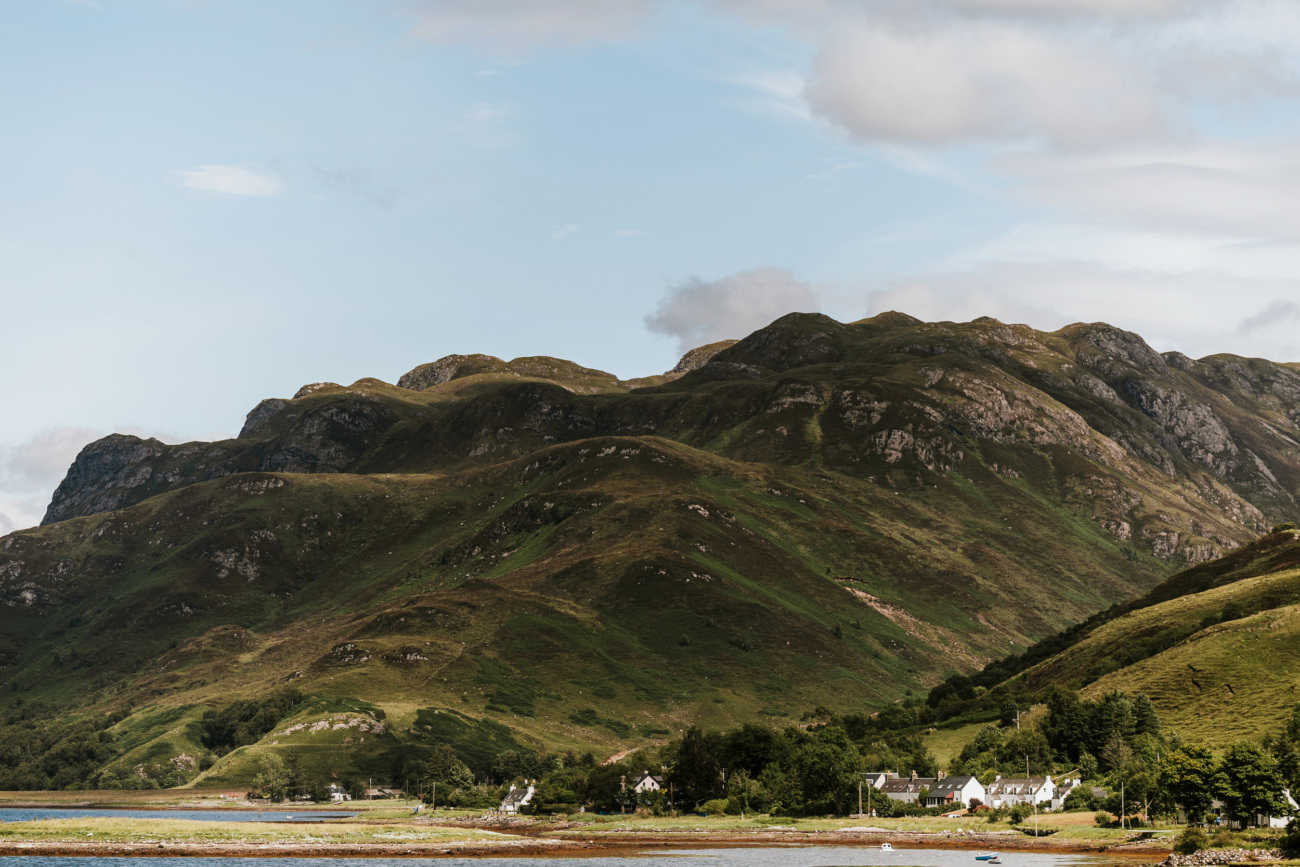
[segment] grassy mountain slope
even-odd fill
[[[1115,607],[1075,634],[1066,648],[1003,684],[1002,688],[1037,694],[1056,684],[1083,686],[1085,694],[1094,697],[1115,689],[1149,694],[1163,720],[1187,738],[1221,746],[1244,738],[1256,739],[1283,726],[1300,694],[1300,533],[1290,529],[1270,535],[1216,561],[1181,572],[1134,601]]]
[[[816,315],[789,315],[743,340],[705,348],[662,377],[630,383],[562,360],[454,356],[417,368],[393,385],[376,380],[306,386],[293,398],[262,401],[234,441],[173,445],[116,435],[86,447],[55,496],[45,526],[0,539],[0,706],[38,700],[61,708],[136,708],[122,735],[142,757],[200,751],[194,723],[201,709],[294,686],[316,701],[256,749],[320,742],[318,753],[360,766],[411,742],[622,746],[700,723],[795,715],[813,705],[868,710],[994,658],[1158,584],[1174,566],[1211,561],[1293,507],[1300,373],[1268,362],[1218,357],[1201,362],[1154,352],[1135,336],[1104,325],[1077,325],[1049,335],[992,321],[929,324],[889,314],[847,325]],[[257,750],[246,746],[207,773],[215,781],[237,778]]]

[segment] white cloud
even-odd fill
[[[562,225],[554,229],[551,233],[551,238],[558,240],[566,238],[581,228],[579,224],[573,224],[571,223]]]
[[[230,195],[258,197],[271,197],[280,194],[285,188],[285,182],[277,175],[259,172],[240,166],[210,164],[199,166],[189,171],[173,170],[172,174],[181,178],[185,186],[193,189]]]
[[[75,457],[86,444],[104,435],[102,431],[81,427],[61,427],[42,431],[26,441],[13,445],[0,445],[0,535],[39,524],[52,493],[66,474]]]
[[[713,281],[692,278],[672,288],[659,302],[654,313],[645,317],[646,327],[652,332],[676,337],[681,354],[695,347],[729,338],[741,338],[790,312],[810,312],[819,309],[811,284],[796,279],[789,270],[775,267],[763,267],[741,272]]]
[[[1016,23],[985,21],[952,22],[926,28],[885,26],[865,21],[841,28],[820,50],[806,95],[815,112],[861,139],[934,143],[972,140],[1045,138],[1057,146],[1076,147],[1149,136],[1167,128],[1164,111],[1147,75],[1139,68],[1094,45]]]
[[[1225,142],[1203,142],[1198,144],[1117,148],[1089,154],[1018,153],[1002,157],[994,167],[1021,180],[1021,191],[1036,202],[1047,202],[1080,216],[1129,227],[1176,234],[1212,235],[1225,239],[1300,243],[1300,211],[1294,205],[1300,198],[1300,150],[1295,142],[1287,141],[1268,145]]]
[[[76,456],[85,445],[103,436],[103,431],[82,427],[61,427],[48,429],[37,434],[25,442],[10,446],[0,446],[0,487],[7,491],[26,493],[51,490],[61,481]]]

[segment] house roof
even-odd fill
[[[1038,792],[1050,782],[1050,778],[1001,778],[986,788],[989,794],[1030,794]]]
[[[922,788],[931,789],[937,781],[935,778],[922,778],[908,779],[901,778],[886,780],[878,789],[886,794],[893,793],[918,793]]]
[[[959,792],[963,789],[972,781],[978,782],[976,778],[972,776],[949,776],[937,781],[935,785],[930,788],[930,796]]]

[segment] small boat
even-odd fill
[[[1003,863],[997,855],[987,861],[987,864],[992,865],[999,865]]]
[[[880,848],[882,852],[893,852],[894,848],[890,842],[885,842],[881,844]]]
[[[992,862],[998,858],[998,853],[982,853],[975,856],[976,861]]]

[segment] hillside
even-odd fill
[[[1057,685],[1081,688],[1085,697],[1097,698],[1113,690],[1148,694],[1166,725],[1192,741],[1222,746],[1244,739],[1257,740],[1284,727],[1300,697],[1300,532],[1292,529],[1272,533],[1217,560],[1181,572],[1135,600],[1114,606],[1054,641],[1061,645],[1047,658],[994,686],[988,701],[995,702],[1005,693],[1038,698]]]
[[[376,379],[305,386],[292,398],[263,400],[235,440],[175,445],[117,435],[86,446],[55,495],[43,526],[0,539],[0,706],[131,711],[117,729],[151,761],[204,752],[193,725],[203,710],[291,686],[313,698],[283,730],[220,761],[205,780],[236,779],[259,748],[310,747],[333,763],[387,762],[407,745],[448,741],[611,749],[673,734],[694,720],[714,726],[752,718],[795,718],[810,706],[872,710],[1154,588],[1175,568],[1214,560],[1293,512],[1300,467],[1300,372],[1255,358],[1160,356],[1135,335],[1098,323],[1044,333],[992,321],[925,323],[894,313],[846,325],[819,315],[792,314],[738,342],[698,349],[667,374],[629,381],[558,359],[452,356],[414,368],[392,385]]]

